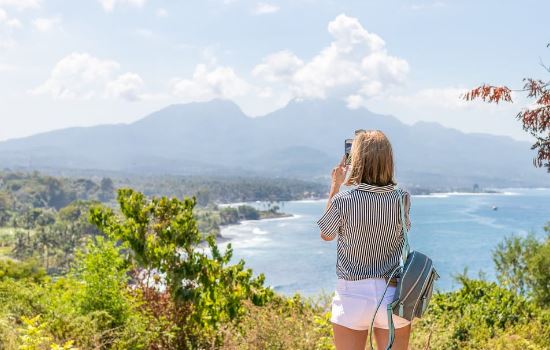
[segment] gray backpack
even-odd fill
[[[375,311],[375,316],[380,307],[388,288],[391,278],[397,276],[398,280],[394,297],[393,302],[387,305],[387,311],[389,330],[389,335],[388,344],[386,350],[391,349],[395,336],[395,330],[392,315],[394,314],[411,321],[416,317],[421,317],[427,308],[433,292],[434,283],[439,277],[434,267],[431,259],[424,254],[417,251],[410,251],[410,247],[408,241],[402,190],[397,188],[399,194],[400,214],[403,230],[404,242],[400,266],[393,270],[391,274],[381,299]],[[374,320],[374,316],[371,324],[369,336],[371,349],[373,349],[372,344],[372,335]]]

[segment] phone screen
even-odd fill
[[[350,155],[353,141],[353,139],[346,139],[345,142],[345,150],[346,160],[346,164],[350,164],[351,160],[351,159]]]

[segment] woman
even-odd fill
[[[332,318],[334,339],[337,350],[365,349],[368,332],[377,305],[382,297],[388,277],[399,264],[404,241],[399,210],[399,194],[395,189],[393,154],[390,142],[382,132],[370,130],[359,132],[355,137],[351,151],[350,175],[346,185],[356,185],[357,187],[339,193],[340,187],[344,183],[348,170],[345,157],[339,165],[333,169],[331,190],[325,213],[318,221],[321,232],[321,238],[329,242],[338,236],[336,272],[338,278],[335,294],[332,301]],[[388,325],[386,305],[392,301],[394,296],[396,281],[392,280],[380,308],[374,319],[374,336],[379,349],[385,349],[388,337]],[[411,330],[409,321],[394,315],[395,333],[394,350],[407,349]],[[407,228],[410,228],[409,212],[410,208],[410,195],[405,191],[404,202]]]

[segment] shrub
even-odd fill
[[[502,339],[512,336],[518,344],[528,342],[540,347],[550,346],[548,339],[536,338],[526,332],[529,327],[540,327],[539,332],[549,332],[550,328],[543,323],[545,317],[537,306],[523,297],[492,282],[470,279],[463,274],[457,277],[463,287],[455,291],[436,294],[431,301],[429,311],[424,318],[417,320],[413,327],[414,331],[412,340],[413,348],[424,348],[430,337],[430,349],[483,349],[496,348],[488,345],[493,344],[505,343]]]
[[[206,240],[209,249],[208,253],[198,247],[204,239],[199,232],[193,211],[195,200],[188,198],[182,201],[176,198],[153,198],[149,200],[141,193],[128,189],[120,189],[117,194],[122,216],[117,215],[109,208],[101,206],[92,207],[90,219],[99,229],[110,237],[120,241],[129,248],[128,257],[133,266],[134,275],[155,273],[158,281],[163,281],[161,288],[166,288],[174,303],[173,305],[180,316],[177,320],[180,330],[178,334],[180,347],[185,348],[206,346],[210,347],[221,343],[223,339],[217,331],[222,325],[236,320],[244,314],[243,301],[248,300],[259,306],[269,301],[273,293],[263,286],[264,275],[253,277],[251,269],[245,269],[243,260],[233,265],[229,265],[232,254],[231,245],[223,254],[219,251],[214,236],[208,236]]]
[[[493,258],[499,281],[502,285],[513,290],[522,295],[528,296],[541,307],[550,307],[550,271],[550,224],[545,227],[545,230],[548,234],[544,240],[540,241],[531,234],[524,238],[516,236],[507,237],[503,242],[499,244],[493,254]]]

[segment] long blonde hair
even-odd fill
[[[368,130],[357,134],[354,139],[351,150],[351,166],[350,175],[346,185],[358,185],[361,183],[365,183],[376,186],[395,185],[393,153],[391,145],[384,133],[379,130]]]

